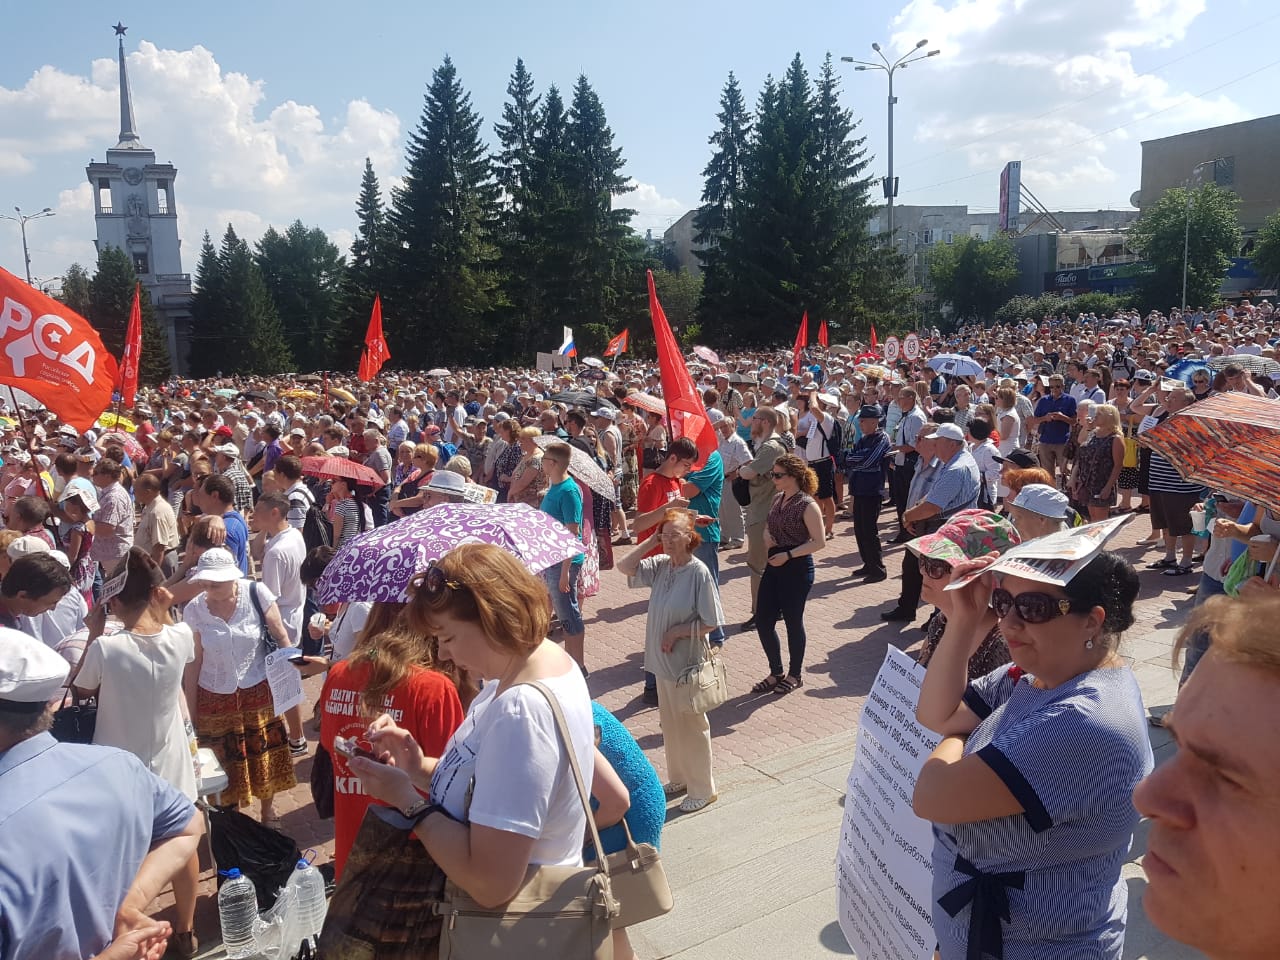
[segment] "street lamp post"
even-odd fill
[[[887,232],[891,238],[894,230],[893,204],[897,191],[897,185],[893,173],[893,157],[894,107],[896,100],[893,91],[894,73],[900,68],[904,69],[911,64],[937,55],[941,52],[936,49],[924,53],[919,52],[929,41],[922,39],[911,50],[892,62],[887,59],[878,43],[873,43],[872,48],[882,62],[861,61],[849,56],[840,57],[843,62],[852,63],[856,71],[877,70],[885,72],[888,79],[887,115],[888,119],[887,142],[887,157],[888,173],[883,183],[883,190],[887,205]]]
[[[1184,260],[1182,274],[1181,312],[1185,315],[1187,308],[1187,288],[1188,274],[1190,222],[1193,196],[1192,189],[1200,185],[1202,172],[1206,167],[1215,166],[1218,161],[1215,159],[1197,164],[1193,169],[1186,183],[1185,225],[1184,232]]]
[[[26,279],[27,284],[32,286],[31,263],[25,228],[28,221],[54,216],[55,212],[51,208],[47,207],[37,213],[28,215],[22,213],[21,209],[15,205],[14,209],[17,216],[0,215],[0,219],[12,220],[19,223],[22,241]]]

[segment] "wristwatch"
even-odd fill
[[[412,821],[415,827],[429,813],[432,805],[428,799],[420,797],[407,807],[400,810],[401,814],[408,820]]]

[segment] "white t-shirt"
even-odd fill
[[[364,601],[356,601],[348,604],[333,620],[329,629],[329,637],[332,647],[332,657],[334,661],[342,660],[349,656],[356,644],[359,632],[363,630],[372,608],[372,602]]]
[[[536,865],[580,865],[586,817],[549,704],[539,691],[527,685],[515,685],[496,697],[497,680],[486,683],[472,704],[462,724],[453,735],[432,779],[431,799],[458,819],[536,839],[529,863]],[[590,696],[580,671],[574,665],[563,675],[542,681],[555,695],[564,714],[588,793],[594,765],[594,729]]]
[[[835,427],[834,417],[830,413],[822,412],[820,420],[817,414],[809,414],[810,424],[806,434],[805,452],[805,459],[810,463],[825,460],[830,456],[827,439],[831,437]],[[825,432],[825,438],[820,431],[819,427]]]
[[[291,526],[285,530],[271,537],[267,542],[264,550],[261,575],[263,585],[276,596],[280,614],[291,642],[295,645],[300,645],[306,592],[300,577],[300,569],[307,552],[302,532]]]

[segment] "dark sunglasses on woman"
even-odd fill
[[[1020,619],[1029,624],[1044,624],[1071,611],[1073,603],[1070,599],[1056,597],[1046,593],[1036,592],[1023,593],[1015,596],[1003,588],[994,588],[992,592],[990,606],[1000,619],[1007,617],[1012,610],[1016,610]]]
[[[951,565],[945,561],[921,555],[918,559],[919,568],[924,575],[930,579],[937,580],[948,578],[952,570]]]

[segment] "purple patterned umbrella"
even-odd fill
[[[413,577],[455,547],[465,543],[487,543],[501,547],[519,558],[535,574],[583,551],[582,543],[549,515],[525,504],[449,504],[435,506],[355,537],[339,549],[317,584],[321,604],[356,601],[405,602],[408,598],[408,587]]]

